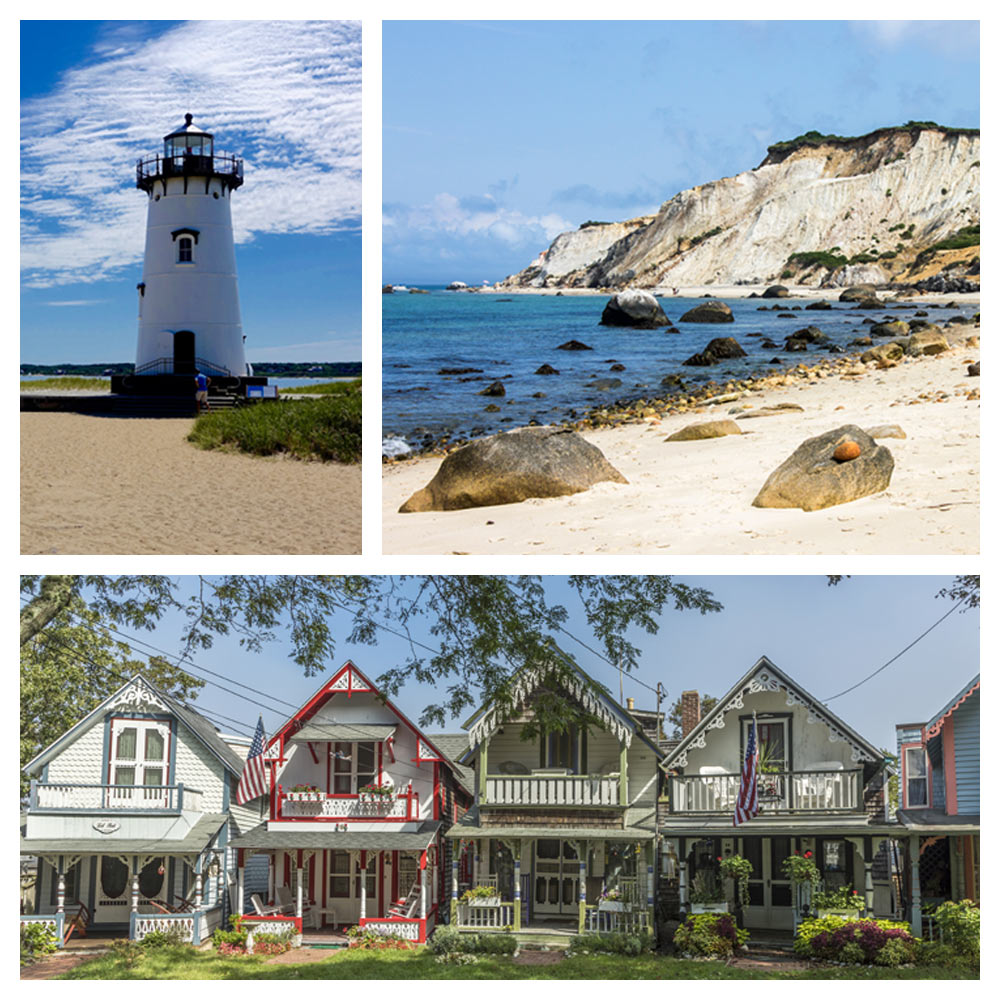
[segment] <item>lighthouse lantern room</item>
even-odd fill
[[[113,378],[113,391],[143,395],[187,395],[196,371],[211,377],[213,391],[225,391],[244,397],[246,385],[266,385],[266,378],[255,377],[245,359],[230,205],[232,195],[243,183],[243,161],[232,154],[216,152],[214,134],[197,129],[189,112],[182,127],[164,137],[163,151],[138,160],[135,184],[148,198],[145,250],[142,279],[138,286],[138,338],[134,375]]]

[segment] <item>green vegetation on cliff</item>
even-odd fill
[[[903,125],[881,128],[861,136],[842,136],[834,134],[823,134],[815,130],[811,130],[790,140],[780,141],[768,147],[768,154],[778,154],[789,153],[805,146],[815,147],[829,143],[851,143],[871,138],[885,132],[912,132],[926,130],[934,130],[943,132],[947,135],[980,135],[979,128],[959,128],[939,125],[931,121],[909,121]]]

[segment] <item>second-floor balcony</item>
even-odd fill
[[[485,781],[485,799],[481,798],[481,804],[525,807],[548,806],[616,807],[621,805],[621,777],[618,773],[589,775],[578,775],[556,770],[540,770],[526,775],[487,775]]]
[[[390,796],[366,796],[354,794],[334,794],[317,790],[308,792],[285,791],[279,784],[276,791],[274,819],[282,821],[293,820],[318,820],[367,821],[390,820],[400,822],[412,822],[420,819],[420,805],[418,796],[410,786]]]
[[[32,781],[28,808],[35,813],[52,812],[75,813],[108,812],[130,812],[179,813],[183,810],[202,812],[202,792],[180,784],[167,786],[56,783]]]
[[[758,799],[761,814],[790,812],[803,813],[863,812],[863,780],[861,768],[850,770],[829,770],[787,771],[758,774]],[[670,813],[681,814],[733,813],[742,779],[739,773],[672,776],[669,781]]]

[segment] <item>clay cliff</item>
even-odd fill
[[[581,287],[610,288],[785,282],[815,286],[858,283],[911,283],[948,267],[948,274],[967,276],[978,282],[980,201],[979,130],[945,128],[929,123],[910,123],[852,139],[813,133],[771,147],[759,167],[678,193],[652,215],[615,223],[585,223],[578,231],[561,234],[531,266],[500,283],[504,287]]]

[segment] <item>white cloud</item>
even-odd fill
[[[530,215],[500,206],[489,196],[464,200],[474,206],[463,205],[463,200],[449,193],[439,193],[428,204],[417,206],[386,206],[383,217],[383,242],[393,243],[415,235],[423,236],[434,233],[456,237],[480,236],[510,245],[518,245],[527,241],[545,239],[548,243],[560,233],[573,228],[573,224],[556,214]]]
[[[96,61],[68,71],[50,94],[24,102],[22,110],[22,268],[25,285],[36,287],[100,280],[142,259],[146,201],[134,187],[134,161],[159,149],[162,136],[182,124],[184,112],[191,111],[197,124],[216,134],[216,151],[231,150],[244,158],[246,183],[234,201],[234,229],[237,242],[251,241],[256,233],[327,233],[359,225],[361,206],[361,31],[357,22],[184,22],[152,38],[118,36],[96,48]]]
[[[977,53],[979,48],[979,22],[974,20],[954,21],[900,20],[853,21],[850,26],[855,33],[870,40],[878,46],[892,49],[915,44],[952,54],[964,52]]]
[[[55,307],[77,307],[104,304],[110,300],[105,299],[96,299],[92,300],[61,300],[47,301],[41,304],[46,306]]]

